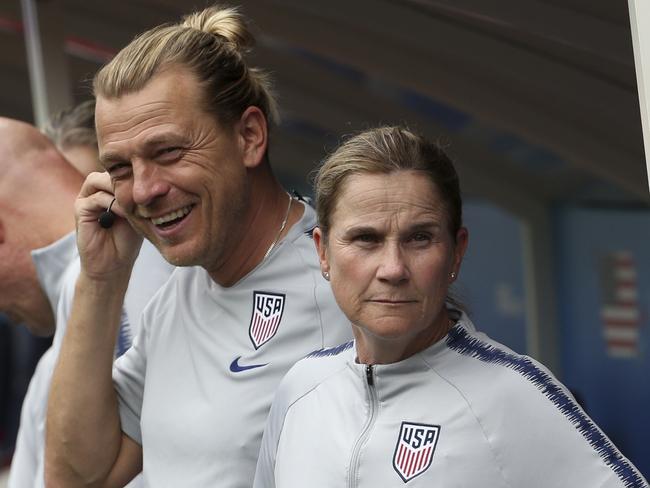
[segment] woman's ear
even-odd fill
[[[468,235],[468,231],[465,227],[461,227],[458,231],[456,235],[456,240],[454,249],[454,253],[452,267],[452,271],[454,275],[454,280],[458,276],[464,255],[466,251],[468,244],[469,237]]]
[[[327,253],[327,248],[326,239],[320,227],[315,227],[313,233],[313,238],[316,248],[320,263],[321,272],[325,275],[329,275],[330,268]]]

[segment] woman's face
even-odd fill
[[[331,216],[329,238],[325,241],[318,228],[314,234],[323,272],[328,272],[337,303],[352,322],[360,361],[366,363],[394,362],[422,350],[445,335],[448,329],[448,319],[444,304],[449,286],[457,275],[467,243],[467,230],[461,229],[455,239],[449,234],[447,214],[437,190],[428,177],[416,171],[401,171],[388,174],[361,174],[349,176],[345,181]]]

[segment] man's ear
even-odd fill
[[[236,130],[243,146],[243,161],[245,166],[250,169],[257,167],[264,159],[267,150],[268,138],[268,130],[266,118],[261,110],[258,107],[252,106],[246,109],[238,122]]]
[[[330,272],[330,267],[327,255],[327,251],[326,240],[320,228],[316,227],[313,232],[313,238],[316,248],[320,263],[321,272],[324,274]]]
[[[5,240],[5,229],[3,221],[1,217],[0,218],[0,244],[4,244]]]

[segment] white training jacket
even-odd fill
[[[616,487],[636,488],[647,487],[647,482],[575,402],[570,393],[541,365],[529,357],[519,355],[475,330],[467,316],[452,310],[456,324],[445,338],[421,352],[395,364],[369,366],[357,363],[354,343],[315,352],[296,364],[285,377],[278,390],[265,431],[253,488],[396,487],[487,487],[491,488]]]

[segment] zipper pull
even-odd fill
[[[373,372],[372,365],[367,365],[366,368],[366,376],[367,382],[369,386],[373,386],[374,385]]]

